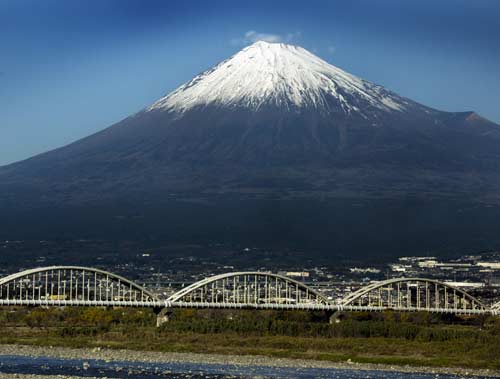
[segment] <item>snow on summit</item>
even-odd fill
[[[313,109],[323,112],[359,113],[364,116],[365,110],[401,111],[405,109],[407,100],[379,86],[356,77],[328,63],[301,47],[287,44],[259,41],[245,48],[230,58],[220,63],[213,68],[202,73],[153,104],[147,110],[159,110],[183,112],[194,107],[210,105],[225,107],[242,107],[257,110],[263,106],[274,106],[288,110]]]

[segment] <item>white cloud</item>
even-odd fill
[[[252,30],[250,30],[245,33],[244,37],[245,41],[252,43],[259,41],[264,41],[272,43],[273,42],[282,42],[282,38],[281,36],[276,34],[260,33],[256,31]]]
[[[241,37],[232,39],[231,42],[234,45],[245,45],[253,43],[259,41],[264,41],[272,43],[287,42],[291,42],[301,37],[301,32],[288,33],[284,36],[278,34],[266,33],[258,32],[254,30],[249,30]]]
[[[287,42],[291,42],[296,41],[296,40],[301,38],[302,37],[302,33],[299,31],[295,31],[297,32],[288,33],[286,36],[285,41]]]

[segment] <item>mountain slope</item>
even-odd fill
[[[340,70],[301,48],[289,45],[257,42],[185,84],[144,110],[101,132],[67,146],[0,169],[1,184],[51,191],[43,196],[58,203],[61,191],[67,201],[81,202],[101,197],[126,196],[129,190],[160,195],[165,191],[270,193],[274,189],[301,193],[315,191],[332,195],[383,193],[390,196],[419,191],[439,194],[481,191],[490,183],[496,187],[500,163],[500,127],[471,112],[451,113],[434,110],[397,95],[383,88]]]
[[[42,207],[107,206],[125,203],[133,209],[164,207],[168,213],[172,202],[195,202],[199,204],[214,204],[231,199],[231,206],[219,208],[234,212],[242,201],[276,200],[325,201],[385,201],[405,202],[410,199],[458,201],[470,204],[500,204],[500,127],[472,112],[444,112],[430,108],[400,96],[380,86],[356,77],[337,68],[299,47],[258,42],[193,79],[138,113],[98,133],[56,150],[0,168],[0,209],[30,209]],[[187,222],[182,226],[187,239],[192,238],[196,222],[185,215]],[[312,225],[327,215],[308,215]],[[245,227],[252,231],[256,221],[252,216]],[[280,206],[274,212],[288,214]],[[403,218],[412,217],[410,213],[400,212]],[[328,234],[334,226],[325,227],[324,233]],[[266,204],[262,209],[267,214],[269,208]],[[260,209],[253,202],[250,209]],[[445,225],[447,216],[440,216]]]

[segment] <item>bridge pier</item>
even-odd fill
[[[169,321],[171,316],[173,312],[171,308],[154,308],[154,311],[157,317],[156,324],[157,327],[159,327],[163,324]]]
[[[340,323],[342,319],[345,316],[344,313],[338,310],[336,311],[328,311],[327,314],[328,320],[330,325],[331,324]]]

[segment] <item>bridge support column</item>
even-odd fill
[[[156,324],[157,327],[159,327],[166,322],[168,322],[173,312],[171,308],[155,308],[154,311],[157,317]]]
[[[328,320],[330,325],[331,324],[340,323],[342,319],[345,316],[343,312],[339,311],[328,311],[327,314]]]

